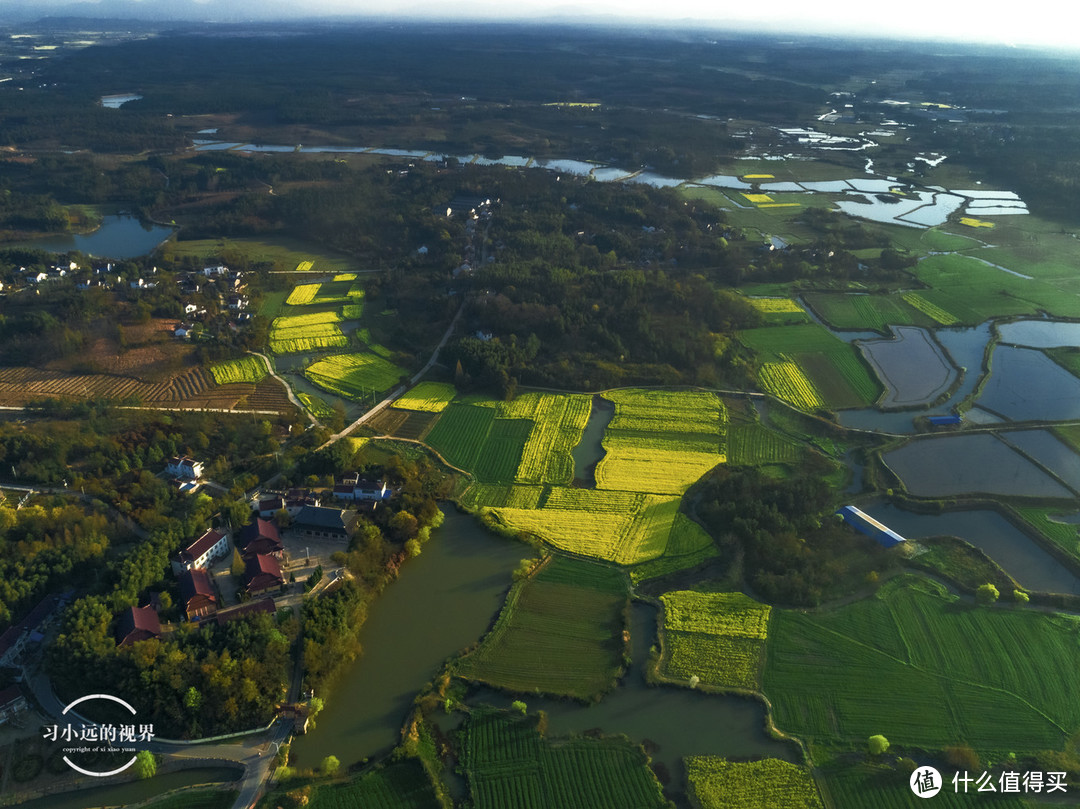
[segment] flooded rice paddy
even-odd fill
[[[946,393],[959,377],[959,371],[951,363],[928,330],[916,327],[892,327],[893,338],[861,341],[856,344],[885,387],[885,392],[879,403],[882,408],[889,409],[913,407],[931,403]]]

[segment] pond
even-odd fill
[[[992,372],[976,404],[983,408],[1012,421],[1063,421],[1080,419],[1080,380],[1038,350],[999,345],[995,349],[992,359]]]
[[[22,809],[92,809],[99,807],[142,802],[159,796],[168,791],[188,786],[235,781],[243,775],[243,769],[224,767],[197,767],[158,775],[151,779],[135,781],[123,784],[80,789],[76,791],[47,796],[22,803]]]
[[[549,717],[548,736],[561,736],[599,729],[606,735],[624,734],[633,742],[646,744],[654,761],[664,764],[672,776],[668,789],[681,793],[686,781],[681,759],[689,755],[714,755],[736,758],[774,757],[793,762],[802,760],[795,745],[773,739],[765,731],[766,712],[763,703],[749,698],[715,695],[673,686],[651,687],[645,682],[644,669],[651,648],[656,642],[657,609],[648,604],[634,603],[631,610],[631,640],[633,665],[620,685],[595,705],[586,706],[571,702],[526,695],[522,697],[531,713],[543,709]],[[519,697],[482,687],[471,695],[468,702],[506,708]]]
[[[21,243],[17,246],[39,249],[56,253],[62,253],[76,250],[88,255],[116,259],[128,259],[144,255],[152,251],[172,234],[173,228],[154,224],[144,225],[134,215],[106,215],[100,227],[88,234],[68,234],[45,237]]]
[[[576,483],[594,489],[596,485],[595,474],[596,466],[606,452],[602,445],[602,441],[607,426],[613,417],[615,408],[613,403],[599,395],[594,395],[590,415],[579,442],[571,451],[574,462],[574,475]]]
[[[1047,469],[1075,491],[1080,489],[1080,458],[1073,449],[1048,430],[1029,430],[1004,432],[999,434],[1001,438]]]
[[[533,552],[526,546],[497,537],[481,527],[471,516],[446,509],[446,519],[419,556],[404,566],[399,579],[387,587],[371,607],[360,637],[363,653],[325,695],[326,707],[313,731],[295,739],[292,749],[299,767],[315,767],[328,755],[336,755],[344,767],[387,750],[400,741],[400,729],[416,694],[440,671],[444,662],[484,635],[502,604],[516,563]]]
[[[883,454],[883,460],[902,482],[911,496],[931,498],[970,494],[1040,497],[1070,499],[1074,494],[1029,460],[990,433],[940,436],[914,440],[899,448]]]
[[[101,96],[100,101],[103,107],[113,109],[118,109],[126,103],[132,101],[142,99],[143,95],[133,94],[116,94],[112,95]]]
[[[928,330],[916,327],[892,326],[893,338],[861,341],[856,344],[885,387],[885,393],[879,403],[883,409],[913,407],[930,403],[947,392],[957,379],[959,372],[947,358]]]
[[[1032,348],[1080,347],[1080,323],[1040,320],[1022,320],[998,325],[998,331],[1001,342]]]
[[[936,515],[916,514],[879,501],[860,505],[862,510],[909,539],[916,539],[934,536],[955,536],[981,549],[1026,588],[1036,591],[1080,594],[1080,580],[1009,520],[999,513],[988,509],[948,512]]]

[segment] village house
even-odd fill
[[[178,579],[181,596],[181,604],[188,620],[194,620],[199,617],[209,615],[217,610],[218,601],[208,573],[201,569],[183,570],[179,575]]]
[[[279,495],[258,500],[256,510],[260,518],[265,519],[272,519],[276,517],[277,513],[285,508],[285,499]]]
[[[181,551],[170,561],[175,575],[182,570],[196,568],[206,569],[214,559],[227,557],[231,549],[228,533],[223,531],[208,530]]]
[[[317,507],[320,505],[320,500],[315,493],[305,489],[290,489],[285,496],[285,507],[289,515],[294,518],[302,509],[310,506]]]
[[[304,539],[320,540],[331,539],[347,543],[356,531],[357,516],[355,512],[335,508],[308,506],[301,510],[294,519],[293,529]]]
[[[236,532],[234,541],[242,556],[246,557],[254,555],[269,555],[280,558],[284,550],[277,527],[273,522],[257,517],[253,522],[243,527]]]
[[[172,476],[184,480],[196,480],[202,476],[203,470],[203,463],[192,459],[186,456],[172,457],[167,463],[166,472]]]
[[[116,640],[118,646],[128,646],[140,641],[161,637],[162,633],[158,614],[152,606],[131,607],[120,614],[117,624]]]
[[[343,477],[334,487],[334,496],[343,499],[353,501],[365,501],[378,502],[388,498],[391,493],[384,480],[370,479],[362,479],[355,475]]]
[[[243,577],[245,590],[250,595],[261,594],[280,587],[284,582],[280,566],[273,556],[261,554],[254,554],[247,558]]]

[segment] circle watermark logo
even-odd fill
[[[929,798],[937,795],[943,785],[942,775],[935,768],[926,766],[916,768],[909,780],[910,789],[918,798]]]
[[[106,694],[92,694],[80,698],[67,705],[62,712],[63,717],[73,717],[83,720],[81,724],[49,725],[43,728],[43,738],[49,741],[61,741],[76,744],[63,748],[63,760],[75,771],[91,777],[105,777],[115,775],[129,769],[137,760],[135,743],[151,741],[154,735],[152,725],[142,724],[107,724],[89,723],[73,709],[86,702],[98,700],[110,701],[121,706],[134,717],[137,713],[135,708],[120,698]],[[75,763],[69,756],[76,754],[88,754],[112,758],[118,754],[129,757],[125,764],[105,771],[90,769]]]

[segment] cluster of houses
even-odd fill
[[[230,271],[225,265],[207,266],[200,271],[181,274],[177,276],[178,290],[186,297],[191,297],[201,293],[216,292],[220,308],[234,314],[238,323],[243,323],[251,319],[252,315],[246,311],[249,306],[249,298],[242,293],[246,287],[243,271]],[[195,303],[189,302],[184,308],[185,321],[178,324],[173,333],[177,339],[190,340],[198,330],[198,321],[208,318],[207,310]]]
[[[0,668],[14,668],[22,663],[24,653],[37,647],[43,642],[45,630],[74,595],[69,591],[59,595],[53,594],[45,596],[22,620],[10,627],[0,635]],[[0,726],[10,722],[17,723],[20,715],[29,708],[28,703],[21,689],[17,684],[0,690]]]

